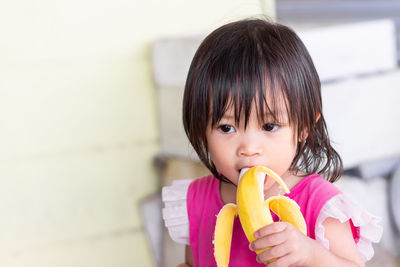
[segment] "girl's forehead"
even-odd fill
[[[273,90],[266,90],[260,97],[260,93],[256,93],[254,96],[249,99],[244,99],[237,96],[234,97],[230,96],[229,97],[227,108],[234,110],[238,108],[249,108],[253,109],[257,111],[262,110],[267,113],[279,113],[284,112],[285,114],[288,110],[288,104],[285,97],[282,92],[277,90],[271,91]]]
[[[263,110],[264,115],[267,115],[272,113],[275,114],[287,113],[286,102],[282,99],[274,101],[268,101],[264,102],[261,104],[258,100],[253,100],[251,103],[250,107],[250,111],[258,113],[262,110]],[[226,106],[224,114],[235,114],[236,111],[237,113],[240,106],[242,109],[246,108],[242,105],[237,105],[234,103],[236,102],[230,101],[228,105]],[[261,107],[262,104],[262,108]]]

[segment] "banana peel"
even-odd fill
[[[289,198],[284,196],[273,196],[264,201],[264,191],[263,193],[265,174],[277,181],[286,194],[290,192],[287,186],[281,178],[273,171],[263,166],[256,166],[242,171],[237,190],[237,195],[236,197],[237,205],[230,203],[225,205],[220,211],[217,218],[214,235],[214,256],[218,267],[228,267],[229,261],[233,227],[233,221],[236,216],[239,216],[240,223],[249,242],[255,241],[254,233],[259,229],[274,222],[270,210],[274,212],[281,220],[292,224],[303,234],[307,235],[307,227],[303,216],[297,203]],[[258,254],[266,250],[255,251]]]

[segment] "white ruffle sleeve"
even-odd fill
[[[378,224],[382,219],[369,213],[355,203],[343,194],[339,194],[328,201],[323,207],[317,219],[315,227],[315,234],[316,240],[329,250],[329,241],[324,237],[325,231],[323,224],[323,222],[329,217],[337,219],[342,223],[351,219],[355,227],[359,227],[360,233],[359,231],[360,236],[357,245],[359,251],[362,257],[364,262],[372,258],[374,251],[372,247],[372,242],[376,243],[380,240],[384,229]]]
[[[189,235],[189,223],[187,211],[187,207],[186,203],[187,193],[189,185],[192,181],[191,179],[186,179],[184,180],[174,180],[171,186],[163,187],[162,192],[162,200],[164,203],[164,207],[162,211],[163,218],[166,226],[169,232],[171,239],[178,243],[189,245],[190,244]]]

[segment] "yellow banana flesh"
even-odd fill
[[[276,180],[287,194],[289,190],[281,178],[271,170],[261,166],[255,166],[247,171],[240,179],[237,190],[237,203],[239,218],[243,229],[249,242],[255,241],[254,232],[264,226],[273,222],[272,216],[264,207],[264,197],[263,188],[265,176],[265,173]]]
[[[271,197],[264,201],[264,193],[263,193],[265,174],[277,181],[286,193],[290,192],[283,180],[274,171],[262,166],[255,166],[245,172],[239,181],[236,198],[237,202],[237,206],[231,203],[224,206],[218,215],[214,235],[214,256],[218,267],[228,267],[229,261],[234,217],[238,215],[243,229],[248,240],[251,242],[255,241],[254,234],[255,231],[273,222],[272,216],[269,210],[272,210],[283,221],[291,223],[306,236],[307,232],[306,224],[299,207],[295,201],[283,196],[277,196]],[[261,253],[264,250],[259,250],[257,254]]]
[[[278,215],[281,221],[288,222],[294,226],[301,232],[307,236],[307,227],[304,219],[300,210],[300,208],[296,202],[289,198],[284,196],[274,196],[269,198],[265,202],[265,206],[266,206],[277,215]]]
[[[224,206],[220,211],[217,217],[217,220],[215,228],[214,239],[214,256],[216,260],[218,266],[228,266],[230,255],[231,243],[234,219],[237,215],[237,209],[235,204],[229,203]]]

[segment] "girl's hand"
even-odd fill
[[[259,263],[264,263],[275,258],[276,260],[268,264],[268,267],[300,265],[308,265],[312,262],[313,248],[315,244],[313,240],[304,235],[291,224],[286,222],[276,222],[259,229],[255,234],[256,240],[250,244],[250,249],[254,251],[267,248],[270,248],[256,256]]]
[[[177,267],[192,267],[190,265],[185,263],[180,263],[182,264],[177,265]]]

